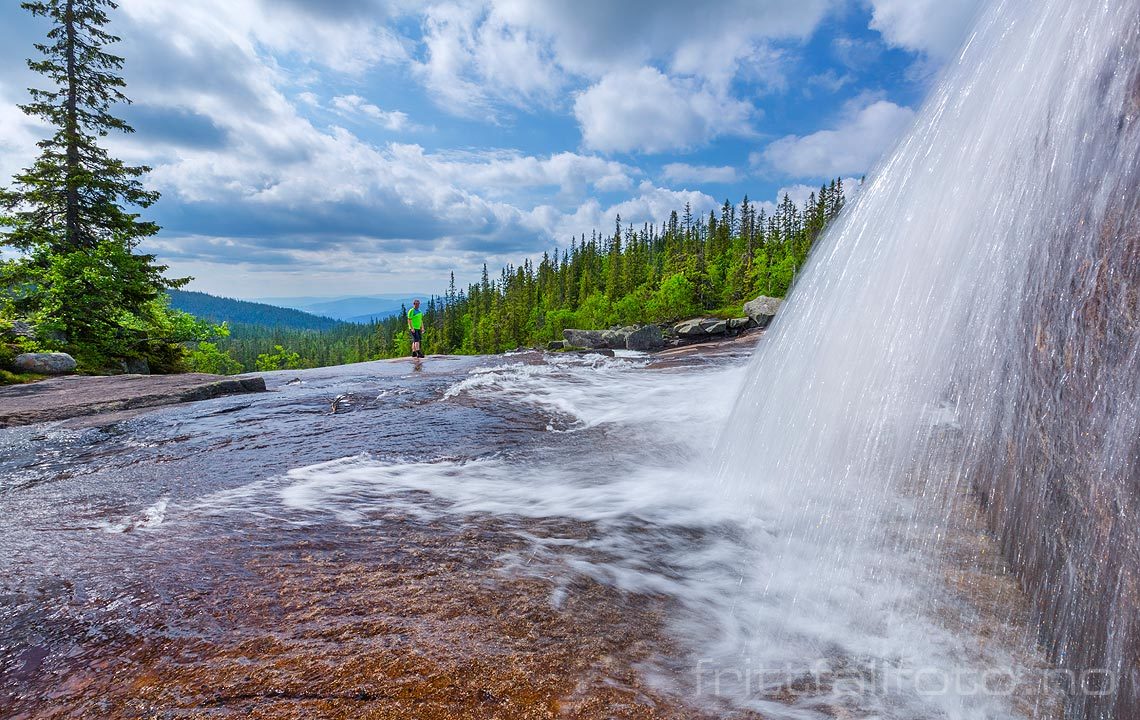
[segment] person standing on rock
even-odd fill
[[[407,320],[412,342],[412,357],[417,358],[423,358],[424,355],[421,348],[423,328],[423,314],[420,310],[420,300],[416,298],[413,302],[413,306],[408,312]]]

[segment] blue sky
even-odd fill
[[[135,103],[119,112],[137,128],[133,136],[107,138],[112,151],[127,161],[154,167],[146,182],[164,196],[148,213],[164,230],[145,247],[171,266],[171,274],[196,276],[191,288],[229,296],[336,295],[442,290],[452,269],[461,283],[476,278],[485,262],[492,268],[568,244],[572,235],[612,229],[616,213],[629,223],[659,222],[687,202],[699,213],[744,197],[770,204],[788,191],[797,200],[830,177],[856,178],[869,171],[906,128],[944,65],[965,39],[980,0],[730,0],[706,3],[640,0],[466,0],[435,3],[369,0],[121,0],[109,28],[124,39],[112,49],[126,58],[127,93]],[[43,84],[23,66],[48,26],[8,2],[0,11],[0,185],[32,160],[42,128],[19,112],[27,87]]]

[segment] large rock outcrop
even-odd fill
[[[695,341],[714,339],[728,334],[735,335],[755,325],[749,318],[734,318],[726,320],[715,318],[694,318],[676,323],[672,329],[674,335],[684,340]]]
[[[0,387],[0,428],[97,415],[106,415],[178,403],[204,400],[227,395],[266,391],[265,380],[259,376],[223,376],[189,373],[172,375],[71,376],[51,378],[31,384]]]
[[[984,431],[993,443],[971,449],[971,477],[1007,556],[1030,594],[1050,652],[1063,668],[1073,671],[1068,718],[1140,718],[1140,192],[1140,170],[1133,161],[1114,187],[1107,208],[1092,216],[1093,199],[1077,210],[1083,217],[1067,231],[1059,231],[1035,258],[1029,287],[1036,297],[1022,306],[1021,336],[1010,338],[1009,356],[1018,360],[1007,375],[1011,403],[1000,408]],[[1132,104],[1119,119],[1117,153],[1123,157],[1140,157],[1140,71],[1134,71]]]

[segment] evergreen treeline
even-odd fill
[[[669,322],[701,314],[740,316],[742,303],[758,295],[784,296],[817,237],[844,206],[845,196],[841,178],[820,187],[800,208],[786,195],[771,215],[745,197],[739,207],[726,200],[721,208],[704,217],[694,216],[689,205],[659,225],[623,226],[619,216],[612,234],[575,238],[567,249],[545,254],[537,264],[527,260],[491,276],[485,267],[480,281],[458,290],[453,279],[445,295],[430,297],[425,306],[425,353],[494,353],[559,339],[564,328],[598,329],[615,325]],[[341,327],[322,333],[236,326],[222,346],[248,370],[282,367],[314,367],[410,354],[407,330],[403,313],[369,325]]]
[[[334,329],[323,331],[300,330],[281,326],[271,327],[238,324],[231,327],[229,337],[219,341],[218,346],[224,350],[248,371],[294,368],[320,367],[358,362],[393,356],[378,343],[380,323],[369,325],[338,323]]]
[[[485,266],[482,280],[458,291],[453,280],[445,296],[431,298],[426,307],[425,351],[440,353],[492,353],[559,339],[564,328],[598,329],[615,325],[670,322],[700,314],[740,316],[742,303],[760,294],[784,296],[817,237],[846,202],[842,180],[838,178],[812,194],[801,209],[786,194],[771,216],[745,198],[738,207],[726,200],[719,212],[711,211],[707,217],[694,216],[688,205],[660,225],[623,226],[619,216],[612,234],[576,238],[564,251],[544,254],[540,262],[504,267],[496,277],[489,276]],[[406,342],[400,317],[381,325],[380,347],[400,355]]]

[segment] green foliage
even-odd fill
[[[550,340],[562,339],[562,331],[567,328],[571,328],[575,326],[577,321],[575,312],[568,309],[559,309],[548,311],[545,316],[545,332],[540,339],[549,341]]]
[[[580,327],[589,328],[600,328],[608,325],[612,315],[610,302],[602,292],[596,291],[587,296],[577,310],[575,316],[576,322]]]
[[[23,384],[34,382],[43,379],[47,376],[30,373],[16,373],[0,368],[0,386],[6,385]]]
[[[410,336],[407,331],[401,331],[396,333],[393,339],[393,353],[395,357],[401,357],[411,354],[411,341]]]
[[[158,227],[125,210],[119,203],[145,208],[157,200],[158,194],[144,189],[139,179],[150,168],[126,166],[98,145],[98,139],[111,131],[134,132],[131,127],[108,112],[114,104],[130,103],[121,90],[126,85],[118,74],[124,60],[102,49],[120,39],[101,29],[109,22],[103,7],[115,7],[113,0],[47,0],[21,3],[22,8],[52,21],[48,44],[35,44],[44,58],[28,62],[28,67],[50,81],[54,88],[29,90],[33,102],[20,106],[25,114],[41,119],[56,129],[51,137],[39,143],[42,152],[31,168],[16,175],[14,190],[0,194],[0,205],[10,213],[7,242],[18,249],[31,250],[45,245],[54,251],[72,251],[112,241],[134,247],[138,240],[154,234]]]
[[[256,370],[261,372],[287,369],[301,369],[303,366],[299,353],[287,351],[282,345],[276,345],[271,353],[264,353],[257,356],[255,363]]]
[[[120,244],[101,243],[85,251],[54,252],[42,247],[19,258],[13,263],[14,273],[21,282],[36,289],[11,303],[19,315],[38,324],[45,349],[71,351],[86,369],[107,367],[115,358],[145,358],[158,369],[178,370],[179,350],[171,344],[194,338],[196,327],[192,318],[172,314],[158,294],[162,267],[153,265],[151,256],[133,254]]]
[[[240,374],[244,369],[242,365],[214,343],[202,341],[193,349],[189,350],[186,362],[188,367],[194,372],[224,375]]]
[[[14,177],[12,187],[0,191],[0,243],[19,253],[0,267],[0,292],[4,297],[2,314],[34,320],[40,328],[45,349],[64,349],[74,354],[82,369],[97,371],[122,358],[145,358],[156,371],[175,371],[182,368],[184,352],[178,344],[187,323],[170,315],[160,298],[165,290],[187,282],[164,278],[165,266],[157,264],[153,256],[133,252],[140,240],[157,233],[158,227],[127,208],[148,208],[159,195],[144,188],[139,178],[150,169],[125,165],[97,144],[110,131],[131,132],[130,126],[109,113],[114,104],[129,102],[123,94],[122,59],[102,50],[119,39],[101,29],[109,21],[103,8],[116,6],[111,0],[48,0],[22,3],[20,7],[52,21],[47,43],[35,45],[44,57],[27,64],[51,82],[52,89],[30,89],[32,101],[20,109],[54,127],[54,134],[38,144],[42,151],[34,164]]]
[[[22,384],[35,381],[46,377],[36,374],[15,372],[14,361],[19,354],[39,351],[41,348],[35,340],[14,335],[11,322],[0,319],[0,385]]]
[[[648,302],[646,309],[650,318],[656,322],[678,320],[699,313],[701,308],[696,301],[696,291],[692,282],[683,273],[678,273],[665,278]]]

